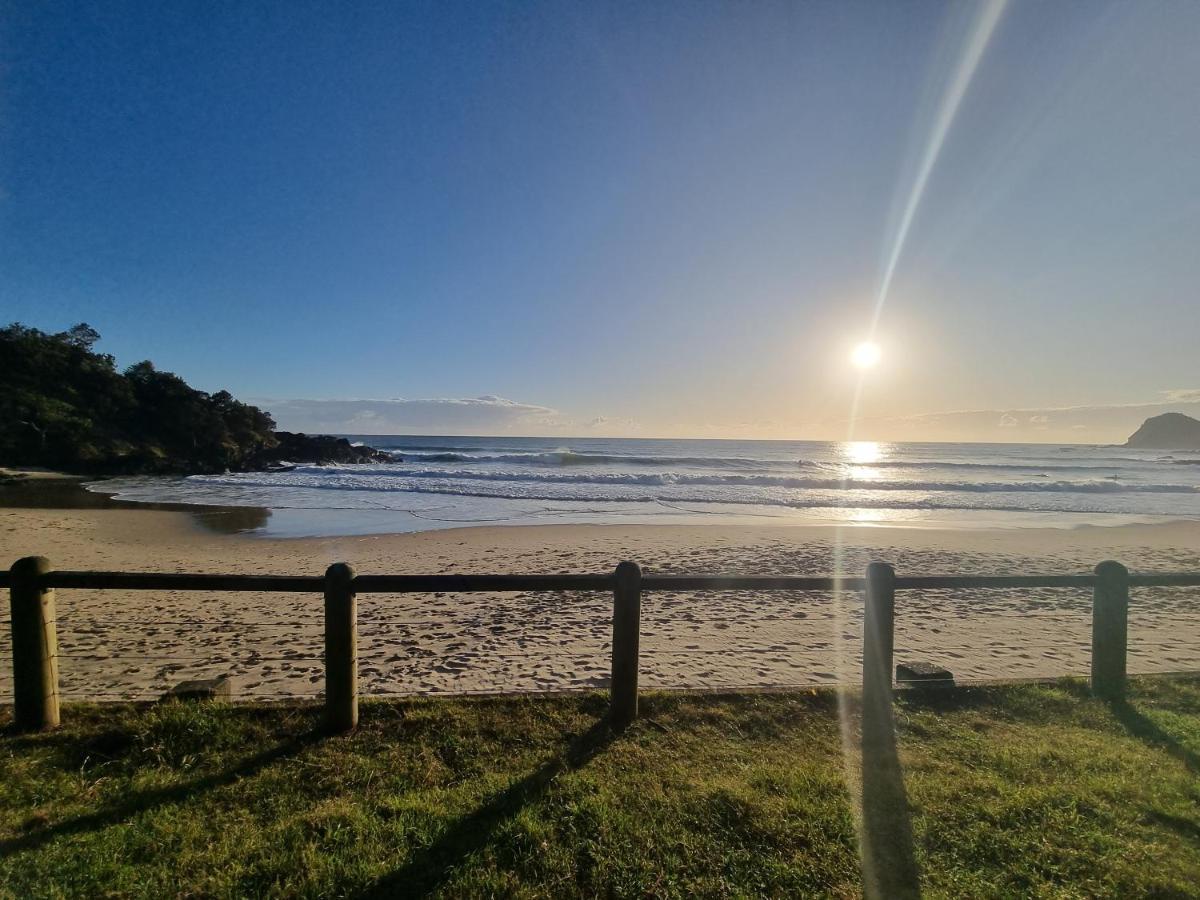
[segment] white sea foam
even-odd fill
[[[834,510],[949,510],[1038,513],[1048,525],[1067,515],[1200,517],[1200,466],[1174,464],[1197,461],[1196,455],[1141,452],[1121,448],[1018,445],[844,444],[769,442],[590,440],[573,442],[533,439],[353,438],[394,453],[395,462],[355,466],[300,466],[287,472],[225,474],[178,479],[118,479],[99,486],[126,499],[293,509],[390,510],[446,522],[528,520],[550,508],[582,521],[657,517],[668,511],[720,516],[722,510],[768,515],[773,511]]]
[[[607,472],[571,473],[423,469],[397,468],[323,467],[306,467],[284,473],[250,473],[195,477],[195,482],[219,485],[276,486],[281,487],[300,486],[314,489],[419,492],[426,488],[418,482],[425,479],[452,482],[486,481],[556,485],[643,485],[648,486],[691,485],[858,491],[981,492],[1131,493],[1199,493],[1200,487],[1187,484],[1161,483],[1125,483],[1118,480],[1050,481],[927,481],[848,478],[815,478],[733,474],[701,475],[674,472],[652,473]]]

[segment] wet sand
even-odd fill
[[[1137,572],[1200,570],[1200,522],[1065,529],[949,530],[867,526],[580,525],[479,527],[401,535],[278,539],[223,533],[202,524],[222,511],[143,509],[111,504],[88,509],[0,508],[0,561],[7,565],[22,555],[45,554],[56,568],[320,575],[331,562],[350,561],[360,573],[606,572],[626,557],[661,573],[860,574],[869,560],[891,561],[901,574],[1018,574],[1087,572],[1101,559],[1116,558]],[[316,696],[322,691],[321,598],[317,595],[59,590],[60,665],[65,697],[76,698],[155,697],[180,680],[231,673],[240,698]],[[608,678],[611,598],[603,593],[371,595],[359,598],[361,688],[364,694],[561,690],[604,687]],[[859,678],[862,607],[858,594],[721,592],[647,593],[643,602],[641,683],[648,688],[782,687]],[[897,601],[896,659],[941,662],[961,680],[1087,674],[1090,642],[1090,597],[1085,590],[902,592]],[[1200,670],[1200,589],[1136,589],[1129,624],[1131,672]],[[7,620],[0,629],[0,697],[12,696]]]

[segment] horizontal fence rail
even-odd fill
[[[326,576],[248,575],[53,570],[38,577],[38,586],[51,589],[141,590],[183,590],[229,592],[320,593],[325,590]],[[355,593],[612,591],[617,583],[614,574],[553,574],[537,575],[477,574],[469,575],[358,575],[353,578]],[[748,590],[767,591],[863,591],[867,585],[865,577],[720,575],[642,575],[641,590],[690,591]],[[1095,574],[1047,575],[977,576],[962,575],[896,576],[894,590],[1053,588],[1093,588],[1098,581]],[[1129,574],[1130,587],[1200,587],[1200,572]],[[0,572],[0,589],[12,588],[11,572]]]
[[[324,594],[324,629],[324,661],[326,717],[330,731],[354,729],[358,719],[357,595],[364,594],[599,591],[613,593],[611,693],[610,715],[614,725],[626,725],[637,716],[641,596],[648,591],[730,591],[862,592],[866,619],[863,653],[864,710],[890,708],[892,681],[896,591],[915,590],[1049,588],[1090,588],[1093,592],[1092,633],[1092,688],[1097,695],[1120,699],[1125,689],[1130,587],[1200,587],[1200,572],[1130,574],[1120,563],[1102,562],[1092,573],[988,576],[964,575],[898,576],[889,564],[871,563],[865,577],[646,574],[633,562],[624,562],[608,574],[516,574],[358,575],[348,564],[334,564],[321,576],[53,570],[43,557],[27,557],[0,574],[0,587],[10,590],[12,631],[14,717],[19,728],[32,729],[54,727],[59,719],[57,624],[54,595],[55,589],[307,593]]]

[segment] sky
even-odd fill
[[[631,3],[68,3],[11,1],[0,7],[0,318],[54,331],[87,320],[122,366],[147,358],[205,390],[225,389],[270,408],[284,427],[359,433],[499,433],[840,439],[1116,441],[1154,411],[1200,411],[1200,4],[1189,2]],[[849,364],[851,348],[870,338],[882,348],[881,363],[864,373]]]

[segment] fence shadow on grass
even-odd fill
[[[893,712],[889,697],[864,698],[862,717],[862,869],[864,896],[873,900],[906,900],[920,897],[920,878],[915,856],[910,810],[896,740]]]
[[[1149,820],[1172,830],[1200,845],[1200,823],[1178,816],[1151,809],[1144,811],[1145,817]]]
[[[1200,774],[1200,755],[1186,746],[1176,737],[1149,718],[1127,700],[1113,700],[1108,703],[1113,715],[1129,734],[1141,740],[1148,745],[1165,750],[1169,754],[1182,762],[1191,772]]]
[[[245,759],[228,769],[185,783],[138,793],[128,797],[114,805],[35,830],[27,834],[0,842],[0,856],[38,848],[60,837],[102,829],[122,822],[131,817],[166,805],[194,800],[199,795],[254,775],[273,763],[294,755],[326,737],[320,729],[314,729],[288,739],[277,745]]]
[[[1116,721],[1124,728],[1127,733],[1153,748],[1162,750],[1179,760],[1193,773],[1200,773],[1200,754],[1188,747],[1175,736],[1147,716],[1129,698],[1117,698],[1104,701]],[[1080,699],[1095,699],[1085,682],[1067,682],[1065,688]]]
[[[565,753],[554,757],[533,772],[492,797],[475,810],[456,821],[430,846],[416,851],[405,865],[381,878],[356,896],[366,898],[382,898],[426,896],[439,888],[458,865],[474,852],[486,846],[501,826],[515,817],[523,808],[537,800],[560,774],[581,768],[605,749],[617,735],[606,717],[571,740]]]

